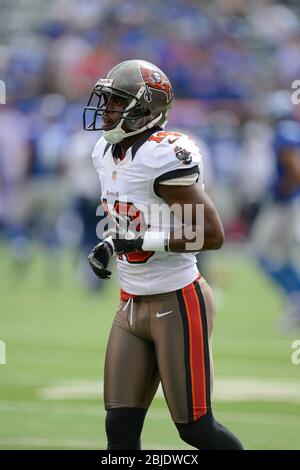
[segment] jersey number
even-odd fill
[[[173,132],[161,131],[162,132],[159,132],[155,135],[151,135],[148,140],[150,141],[154,141],[158,143],[160,143],[167,137],[169,137],[168,142],[168,143],[173,144],[178,138],[182,136],[182,134],[177,132]]]
[[[122,219],[123,225],[130,229],[130,230],[139,232],[148,228],[144,218],[143,213],[136,208],[133,203],[129,202],[115,201],[112,212],[113,214],[110,213],[106,199],[103,199],[102,202],[105,213],[113,219],[118,226],[120,223],[120,219]],[[124,255],[129,264],[137,264],[146,263],[151,256],[155,253],[152,251],[136,251],[138,252],[126,253],[118,256],[121,259],[123,259]]]

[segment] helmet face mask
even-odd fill
[[[91,94],[87,105],[84,110],[83,118],[84,130],[90,130],[103,131],[104,137],[110,142],[116,143],[131,135],[137,134],[157,124],[162,125],[166,123],[168,111],[172,103],[172,89],[169,81],[165,74],[152,64],[139,60],[130,60],[117,65],[108,73],[107,78],[98,80]],[[107,124],[111,121],[111,127]]]
[[[95,87],[91,94],[87,105],[84,110],[84,126],[85,130],[104,130],[102,119],[103,115],[106,114],[118,113],[120,116],[118,121],[113,125],[116,126],[121,118],[131,120],[135,120],[146,115],[147,112],[140,107],[137,98],[133,95],[114,88],[110,88],[98,85],[98,81]],[[118,103],[117,107],[114,105]]]

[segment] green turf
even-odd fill
[[[106,282],[104,288],[96,294],[82,291],[74,279],[71,258],[64,256],[58,271],[51,274],[45,269],[46,259],[40,255],[35,255],[32,267],[17,276],[10,264],[6,247],[2,245],[0,252],[0,338],[7,343],[7,364],[0,367],[0,449],[76,449],[103,448],[105,444],[103,403],[101,397],[44,399],[43,390],[72,381],[93,382],[103,380],[103,359],[109,330],[118,302],[118,288],[115,281]],[[300,367],[291,364],[291,342],[295,339],[300,339],[300,332],[286,336],[279,333],[277,323],[281,309],[279,295],[240,249],[212,255],[211,264],[213,277],[221,288],[223,299],[218,308],[214,337],[215,376],[225,378],[246,378],[294,382],[300,383]],[[257,449],[299,449],[300,421],[300,401],[275,399],[266,401],[253,400],[229,402],[215,401],[214,408],[216,417],[235,432],[242,440],[246,448]],[[158,397],[154,401],[148,415],[143,432],[143,447],[157,449],[188,448],[179,438],[163,399]]]

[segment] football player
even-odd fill
[[[128,60],[115,66],[104,79],[98,79],[84,112],[84,126],[86,130],[102,130],[103,134],[93,150],[92,159],[101,183],[102,206],[114,224],[88,257],[91,267],[100,278],[110,278],[108,266],[112,256],[116,259],[121,290],[121,303],[113,323],[108,343],[105,362],[104,393],[106,416],[106,430],[109,450],[140,449],[140,437],[145,416],[160,382],[173,420],[183,441],[199,449],[242,449],[240,442],[231,432],[215,420],[211,406],[211,390],[213,377],[211,339],[215,310],[211,289],[196,267],[195,251],[219,249],[224,241],[224,233],[218,213],[203,187],[203,173],[201,156],[196,145],[184,134],[163,131],[173,99],[172,85],[166,75],[153,64],[140,60]],[[179,210],[161,223],[156,212],[167,207],[169,216],[175,204]],[[204,226],[197,210],[198,206],[204,210]]]
[[[293,107],[289,91],[278,91],[268,99],[272,105],[270,115],[274,124],[274,136],[272,144],[275,158],[275,167],[274,176],[267,199],[253,226],[253,237],[254,245],[260,266],[267,275],[279,287],[285,301],[285,313],[282,319],[282,329],[286,332],[292,331],[296,328],[300,328],[300,279],[299,270],[295,256],[298,237],[297,232],[300,221],[300,124],[293,117]]]

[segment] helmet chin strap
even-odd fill
[[[115,144],[120,142],[124,139],[131,136],[138,134],[148,129],[150,129],[155,126],[154,125],[158,123],[162,116],[162,114],[159,115],[159,116],[154,119],[146,125],[139,129],[135,131],[130,132],[126,132],[122,129],[123,121],[124,123],[124,119],[123,117],[115,128],[108,131],[103,131],[103,135],[106,141],[112,144]]]

